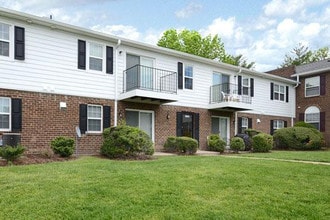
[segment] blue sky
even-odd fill
[[[256,62],[255,70],[266,71],[276,68],[283,62],[285,54],[300,43],[314,50],[325,46],[330,47],[330,0],[218,0],[92,0],[52,0],[48,1],[42,0],[0,0],[0,6],[40,16],[47,16],[52,15],[55,20],[99,31],[104,32],[147,43],[156,44],[164,31],[171,28],[195,30],[200,32],[203,36],[218,34],[225,46],[227,52],[234,55],[242,54],[250,61]]]

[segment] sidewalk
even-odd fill
[[[196,155],[205,156],[218,156],[221,154],[218,152],[208,151],[198,150],[197,149]],[[152,155],[157,156],[175,156],[178,154],[172,153],[160,152],[156,152]]]

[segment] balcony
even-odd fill
[[[252,108],[252,102],[251,91],[249,87],[244,87],[243,85],[240,89],[237,84],[223,83],[225,84],[220,84],[211,86],[210,89],[210,100],[209,109],[219,110],[234,111],[238,111],[251,110]]]
[[[154,68],[140,65],[136,65],[124,71],[123,76],[123,93],[120,94],[119,99],[124,101],[128,101],[141,103],[156,104],[162,104],[177,101],[177,74],[176,72],[159,69]]]

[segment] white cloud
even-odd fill
[[[191,16],[195,13],[201,10],[202,9],[202,5],[201,4],[197,4],[197,3],[192,2],[190,3],[184,8],[180,10],[175,12],[176,17],[181,18],[187,18]]]
[[[295,13],[300,11],[304,8],[306,3],[305,0],[272,0],[272,1],[264,6],[264,12],[266,16],[287,16],[295,14]]]
[[[311,37],[318,36],[321,30],[321,25],[318,23],[312,23],[308,24],[306,26],[302,27],[301,32],[300,30],[299,35],[303,36],[304,37]]]
[[[98,25],[96,25],[90,28],[93,30],[98,31],[109,34],[114,35],[133,40],[139,40],[140,38],[140,34],[135,27],[131,26],[119,25],[108,25],[104,26]]]
[[[209,34],[213,36],[217,34],[222,38],[230,38],[234,35],[235,29],[235,18],[233,17],[231,17],[226,20],[225,20],[221,18],[214,19],[210,25],[205,29],[200,30],[200,32],[204,35],[209,35]]]

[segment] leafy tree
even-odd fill
[[[157,45],[163,47],[195,55],[214,60],[217,60],[226,63],[247,68],[254,68],[254,62],[248,63],[246,59],[242,55],[234,56],[227,54],[226,53],[223,42],[221,42],[221,38],[217,35],[213,36],[209,35],[203,38],[199,32],[192,30],[184,30],[179,32],[175,29],[170,29],[165,31],[163,35],[158,42]]]
[[[303,45],[300,43],[288,53],[286,54],[283,62],[280,67],[285,67],[293,65],[298,65],[310,63],[318,61],[323,60],[330,57],[330,52],[328,47],[324,47],[314,51],[311,51],[308,47]]]

